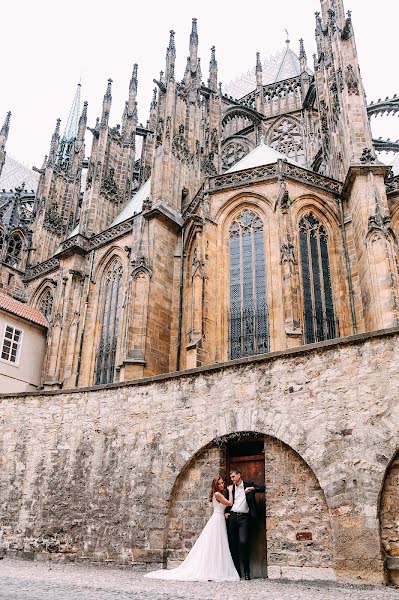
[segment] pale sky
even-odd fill
[[[51,136],[57,117],[62,118],[61,131],[66,122],[77,84],[82,79],[82,100],[89,101],[88,114],[89,125],[93,126],[101,111],[102,99],[108,77],[113,79],[113,102],[110,121],[111,127],[120,122],[127,93],[133,62],[139,63],[139,82],[138,101],[139,121],[146,123],[153,86],[152,81],[164,67],[170,28],[174,29],[177,54],[176,78],[182,79],[187,55],[192,16],[198,18],[199,54],[202,60],[203,81],[207,80],[211,45],[215,45],[220,81],[226,83],[253,67],[257,50],[261,53],[262,60],[284,48],[286,35],[284,29],[288,30],[293,50],[298,54],[299,38],[304,37],[309,66],[313,68],[315,10],[320,10],[319,0],[279,0],[247,3],[243,0],[152,1],[116,0],[106,3],[101,0],[15,0],[1,3],[0,16],[2,24],[1,53],[0,123],[9,109],[13,113],[7,149],[8,153],[29,166],[40,165],[48,152]],[[397,25],[399,17],[399,0],[347,0],[345,6],[352,14],[361,69],[368,99],[373,100],[399,93],[399,73],[396,56]],[[372,119],[374,137],[399,138],[399,121],[397,117]],[[87,137],[86,156],[90,151],[91,138]]]

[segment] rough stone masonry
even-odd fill
[[[1,547],[12,555],[37,558],[102,561],[148,567],[179,561],[187,552],[210,514],[207,499],[209,479],[223,469],[224,453],[220,440],[238,432],[252,432],[265,436],[267,565],[269,577],[321,578],[349,582],[382,583],[388,574],[395,581],[399,553],[397,471],[399,418],[397,366],[399,362],[399,328],[388,331],[362,335],[177,374],[158,376],[130,383],[59,392],[39,392],[0,397],[1,449],[0,490],[1,506]]]

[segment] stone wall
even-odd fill
[[[268,577],[300,576],[302,569],[304,576],[312,573],[323,578],[334,578],[333,544],[329,510],[322,490],[316,478],[309,467],[296,453],[281,442],[272,438],[267,438],[265,449],[266,517]]]
[[[384,576],[378,508],[386,470],[399,446],[399,381],[397,377],[399,328],[382,333],[369,334],[191,371],[78,391],[29,393],[0,397],[0,484],[1,546],[8,551],[45,557],[110,561],[131,565],[160,564],[180,549],[168,546],[192,544],[193,532],[177,524],[188,517],[184,490],[189,489],[190,504],[204,510],[210,475],[219,462],[212,443],[236,432],[252,432],[268,436],[271,455],[275,457],[269,471],[270,501],[268,538],[275,566],[300,568],[304,577],[307,565],[322,569],[311,576],[325,577],[325,568],[332,564],[338,581],[382,582]],[[312,540],[296,540],[296,534],[312,532]],[[204,512],[196,524],[197,532],[206,517]],[[204,487],[200,489],[195,482],[203,475]],[[281,476],[279,490],[272,471]],[[210,454],[197,454],[205,447]]]
[[[210,481],[224,472],[224,451],[217,447],[212,447],[201,452],[191,461],[178,477],[171,495],[171,499],[166,521],[166,538],[167,562],[168,566],[183,560],[211,515],[212,510],[209,500]]]

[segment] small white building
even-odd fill
[[[19,392],[34,390],[41,382],[41,376],[45,352],[48,323],[45,317],[40,311],[5,294],[0,293],[0,393]]]

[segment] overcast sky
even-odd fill
[[[262,59],[283,49],[288,29],[292,47],[298,54],[298,39],[304,37],[309,65],[312,69],[315,49],[314,32],[314,12],[320,9],[319,0],[282,0],[255,2],[232,0],[170,0],[166,2],[139,0],[114,0],[106,3],[101,0],[14,0],[7,2],[0,0],[1,36],[0,121],[3,122],[6,112],[11,109],[13,115],[7,149],[10,155],[29,165],[40,165],[49,147],[50,139],[57,116],[62,119],[61,130],[66,121],[78,81],[82,79],[82,100],[88,100],[89,125],[93,125],[101,110],[102,99],[108,77],[113,79],[113,101],[110,124],[120,123],[133,63],[139,63],[139,86],[138,99],[139,121],[146,122],[153,86],[152,81],[164,66],[170,28],[176,31],[177,66],[176,77],[181,80],[186,60],[192,16],[198,19],[199,47],[204,81],[207,81],[210,47],[215,44],[220,81],[227,83],[254,65],[256,52],[260,50]],[[399,0],[346,0],[346,7],[352,14],[361,68],[369,101],[399,93],[399,71],[397,67],[396,48]],[[399,138],[399,117],[372,120],[374,136]]]

